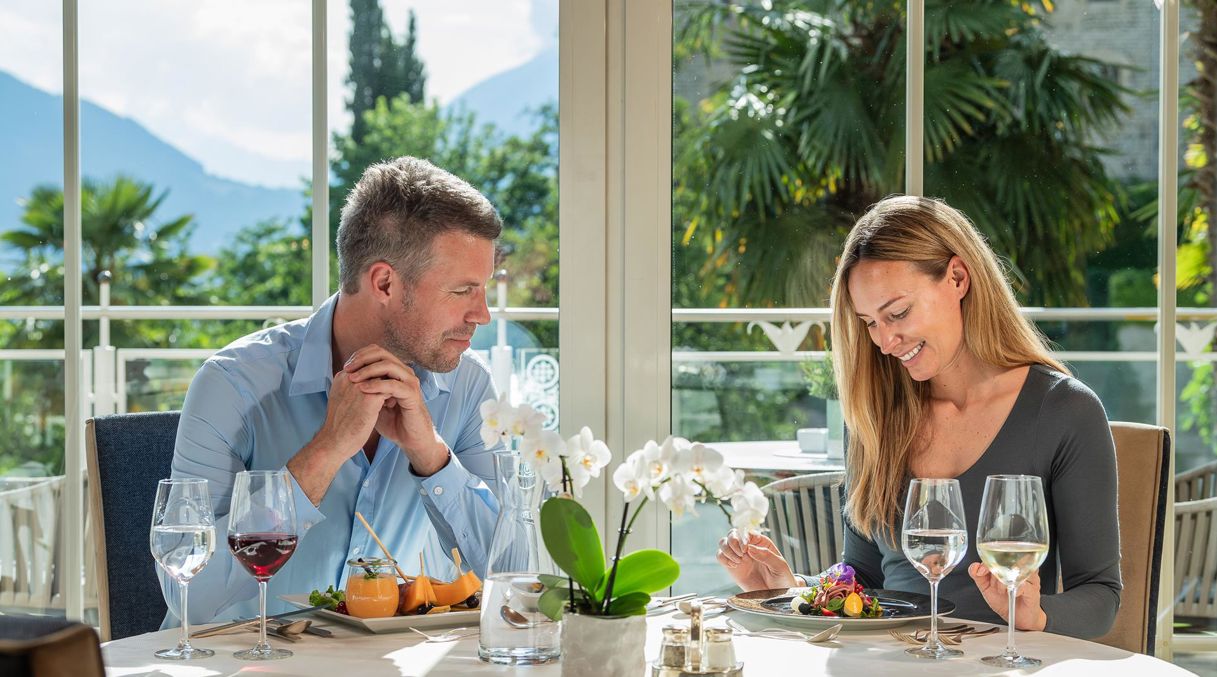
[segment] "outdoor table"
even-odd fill
[[[414,633],[370,634],[345,625],[321,623],[335,635],[332,639],[308,635],[294,644],[271,636],[272,645],[289,648],[296,655],[280,661],[248,662],[232,658],[232,652],[251,647],[257,639],[253,631],[197,639],[197,646],[214,649],[215,657],[187,662],[162,661],[152,657],[155,650],[175,645],[179,631],[166,630],[113,641],[102,646],[108,677],[151,675],[167,677],[207,677],[213,675],[280,675],[422,676],[437,677],[504,674],[556,677],[562,672],[558,663],[539,666],[496,666],[479,661],[477,636],[447,643],[429,642]],[[907,644],[896,641],[886,630],[842,632],[834,643],[816,644],[769,638],[741,637],[735,639],[737,657],[745,663],[744,674],[756,676],[925,674],[937,677],[949,675],[1100,675],[1104,677],[1194,674],[1165,661],[1087,641],[1041,632],[1019,632],[1016,641],[1020,651],[1043,660],[1043,665],[1035,671],[1005,671],[981,664],[980,657],[1001,653],[1007,636],[1002,632],[963,641],[964,657],[933,662],[906,655]],[[647,661],[657,658],[663,625],[688,619],[677,612],[648,616]],[[734,619],[753,630],[770,625],[763,619],[731,611]],[[709,617],[709,626],[723,625],[722,617]],[[911,623],[900,628],[908,632],[920,626]]]

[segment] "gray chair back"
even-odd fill
[[[782,479],[765,486],[761,491],[768,497],[770,507],[766,525],[776,545],[796,573],[817,574],[841,560],[844,545],[842,503],[843,472],[827,472]]]
[[[1175,503],[1175,617],[1217,619],[1217,497]]]
[[[86,436],[89,495],[97,546],[98,596],[101,638],[107,641],[158,630],[167,612],[154,560],[149,549],[149,530],[158,481],[170,476],[180,411],[113,415],[89,419],[86,424]]]
[[[1176,502],[1192,501],[1217,497],[1217,461],[1213,461],[1191,470],[1177,474],[1175,479],[1176,493],[1175,498]]]

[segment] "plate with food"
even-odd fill
[[[866,588],[856,581],[853,569],[847,565],[839,564],[831,568],[811,587],[759,590],[739,594],[727,599],[727,605],[734,609],[761,616],[783,623],[813,628],[823,628],[840,623],[846,630],[879,629],[899,626],[911,621],[930,618],[931,602],[929,595],[893,590]],[[938,603],[940,616],[948,615],[956,609],[954,603],[940,597]]]
[[[416,577],[407,576],[404,583],[400,583],[396,562],[390,559],[349,559],[348,579],[344,590],[336,590],[332,585],[324,591],[314,590],[308,595],[284,595],[279,598],[298,608],[329,607],[311,612],[321,617],[377,633],[403,632],[413,628],[424,629],[478,624],[479,620],[482,583],[472,571],[460,573],[459,554],[454,553],[458,575],[453,581],[440,581],[427,576],[420,563],[420,575]]]

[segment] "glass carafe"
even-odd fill
[[[540,664],[556,660],[560,653],[560,623],[550,620],[537,607],[543,588],[539,574],[558,574],[557,569],[542,546],[539,520],[540,504],[548,496],[542,478],[513,451],[502,451],[495,454],[500,506],[500,513],[491,542],[481,610],[479,656],[484,661],[503,664]]]

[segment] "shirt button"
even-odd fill
[[[427,493],[425,488],[420,488],[419,491],[420,495],[425,496],[426,496]]]
[[[365,480],[362,485],[365,488],[369,487],[370,481]]]
[[[439,496],[443,494],[443,487],[441,486],[436,486],[432,491],[435,496]]]
[[[311,528],[313,526],[313,522],[309,521],[305,521],[303,525],[306,530]]]

